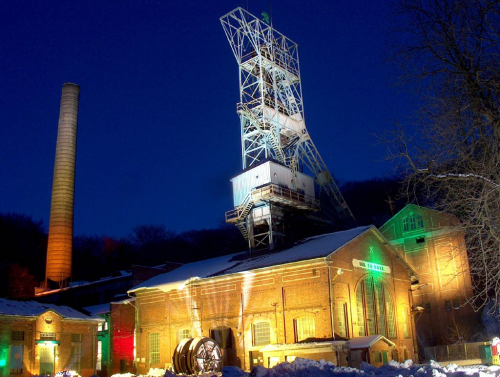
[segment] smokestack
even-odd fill
[[[58,283],[60,288],[64,286],[71,275],[72,263],[72,249],[74,206],[74,193],[76,149],[77,123],[80,87],[72,83],[64,83],[62,89],[54,171],[52,193],[46,268],[46,283],[49,284],[49,280]]]

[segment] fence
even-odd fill
[[[424,348],[425,359],[427,360],[444,361],[461,360],[480,359],[479,346],[485,345],[489,345],[489,342],[476,342],[474,343],[464,343],[453,345],[449,345],[429,347]]]

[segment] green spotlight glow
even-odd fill
[[[7,364],[7,360],[5,359],[0,359],[0,367],[5,367]]]
[[[383,263],[383,254],[384,254],[380,247],[377,244],[373,244],[368,246],[368,255],[369,261],[375,264],[382,265]],[[373,270],[376,271],[376,270],[377,269]]]

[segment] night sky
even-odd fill
[[[218,18],[240,5],[256,15],[269,10],[269,1],[233,0],[191,1],[139,0],[31,1],[3,1],[0,6],[0,212],[24,213],[48,225],[61,87],[67,81],[81,86],[79,111],[74,234],[124,236],[138,224],[162,224],[175,231],[218,227],[223,221],[224,212],[233,208],[230,179],[241,172],[240,132],[236,104],[239,100],[238,67]],[[390,88],[391,74],[384,61],[386,32],[389,21],[389,2],[373,0],[345,1],[272,0],[273,27],[298,44],[307,129],[327,165],[338,181],[359,180],[391,174],[392,165],[383,161],[387,151],[372,134],[391,128],[393,116],[407,106],[404,95]]]

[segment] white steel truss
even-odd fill
[[[321,202],[323,212],[333,221],[349,226],[355,223],[353,216],[305,127],[303,101],[299,66],[298,45],[274,29],[268,24],[241,8],[238,8],[220,18],[223,27],[239,66],[240,94],[240,101],[237,106],[237,111],[240,116],[243,170],[249,169],[266,161],[271,160],[288,167],[294,174],[298,172],[310,173],[315,179],[316,193],[318,198],[327,198],[328,203]]]

